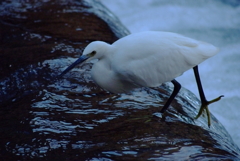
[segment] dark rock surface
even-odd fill
[[[55,77],[67,66],[74,61],[73,57],[78,57],[85,46],[91,41],[100,40],[111,43],[129,33],[113,15],[97,1],[93,0],[77,1],[49,1],[37,2],[32,0],[14,1],[5,0],[0,3],[0,62],[1,66],[0,75],[0,159],[5,160],[92,160],[96,159],[117,160],[212,160],[239,160],[240,151],[222,125],[212,115],[212,126],[208,129],[206,117],[201,117],[197,120],[192,119],[195,117],[200,104],[199,100],[189,91],[182,89],[170,108],[163,117],[153,117],[154,113],[158,112],[172,91],[172,87],[168,83],[159,88],[151,89],[142,88],[135,91],[131,94],[113,95],[97,87],[92,81],[89,72],[92,64],[86,64],[72,71],[61,80],[56,81]]]

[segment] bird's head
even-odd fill
[[[104,56],[107,51],[106,51],[109,47],[110,45],[104,42],[100,41],[93,41],[95,42],[91,42],[84,50],[82,56],[81,56],[72,64],[62,72],[59,76],[60,78],[72,69],[78,65],[88,61],[96,59],[100,59],[104,57]]]

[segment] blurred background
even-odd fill
[[[185,0],[130,0],[99,0],[111,10],[132,33],[151,30],[156,31],[165,31],[174,32],[196,39],[208,42],[220,48],[219,54],[203,62],[199,67],[200,74],[207,99],[210,100],[221,95],[225,96],[222,100],[209,106],[211,112],[225,127],[232,137],[235,143],[240,147],[240,140],[239,125],[240,119],[239,115],[240,111],[240,72],[240,27],[240,0],[203,0],[199,1]],[[177,79],[183,86],[191,91],[199,98],[198,92],[194,76],[193,71],[189,70]]]

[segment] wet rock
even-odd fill
[[[1,56],[4,60],[1,59],[2,70],[0,72],[0,78],[26,65],[33,64],[61,56],[72,54],[75,49],[84,47],[88,43],[94,40],[102,40],[108,42],[112,42],[120,37],[124,36],[129,33],[125,28],[121,26],[119,21],[115,17],[109,16],[108,11],[97,1],[77,1],[72,0],[68,1],[48,1],[44,2],[28,1],[8,1],[2,2],[0,15],[1,17],[1,30],[0,32]]]
[[[111,94],[101,89],[92,82],[89,72],[92,64],[86,64],[73,70],[62,79],[57,81],[55,77],[81,54],[82,49],[91,41],[100,40],[111,43],[129,33],[121,24],[115,16],[97,1],[93,0],[77,1],[48,1],[38,2],[30,0],[16,1],[4,1],[0,5],[0,57],[1,68],[0,75],[0,123],[0,158],[6,160],[27,160],[31,159],[58,160],[89,160],[93,159],[120,160],[150,160],[235,160],[239,159],[240,151],[224,128],[213,115],[212,119],[212,126],[208,129],[206,117],[201,117],[197,120],[192,119],[196,116],[200,104],[199,100],[189,91],[182,89],[165,115],[159,116],[158,110],[162,107],[172,91],[172,85],[167,83],[158,88],[150,89],[142,88],[135,91],[130,95],[125,94],[119,95]]]

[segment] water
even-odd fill
[[[0,160],[64,160],[111,160],[118,160],[122,158],[129,160],[140,158],[144,160],[150,159],[155,160],[159,159],[172,160],[171,158],[201,160],[205,157],[211,158],[234,159],[239,158],[240,151],[234,144],[222,125],[212,116],[211,121],[217,123],[208,128],[204,115],[197,120],[193,119],[196,115],[200,102],[192,93],[182,89],[180,93],[172,103],[167,113],[159,115],[159,107],[162,106],[172,91],[173,87],[170,82],[156,89],[142,88],[136,89],[132,95],[124,94],[119,95],[109,93],[96,86],[90,75],[91,63],[87,63],[74,69],[68,73],[61,80],[55,79],[65,68],[75,60],[89,41],[94,40],[112,41],[116,39],[108,30],[108,26],[94,26],[85,24],[79,25],[79,17],[101,25],[101,21],[94,21],[92,15],[87,12],[81,13],[82,4],[78,1],[71,1],[66,5],[65,1],[44,1],[37,4],[31,0],[13,2],[7,1],[0,5],[1,28],[4,32],[0,47],[3,51],[2,68],[0,72],[0,123]],[[96,7],[96,1],[92,1],[94,9],[87,7],[83,10],[91,9],[91,13],[96,10],[103,15],[109,15],[100,6]],[[126,30],[121,27],[116,27],[119,23],[111,20],[111,15],[105,19],[115,25],[118,34],[125,35]],[[56,24],[56,15],[61,22]],[[187,29],[186,34],[192,34]],[[151,117],[154,113],[158,117]],[[50,12],[41,12],[46,10]]]
[[[206,96],[209,100],[223,94],[225,97],[219,102],[210,105],[210,110],[225,127],[232,137],[236,144],[240,145],[240,141],[239,124],[240,120],[239,116],[240,110],[239,106],[240,104],[240,77],[239,73],[240,69],[240,28],[239,30],[240,22],[240,2],[236,0],[223,1],[215,0],[208,1],[208,0],[197,1],[187,0],[180,0],[176,1],[172,0],[146,0],[142,1],[136,0],[101,0],[101,2],[109,8],[122,22],[132,33],[150,30],[176,32],[193,38],[211,43],[220,48],[219,54],[202,63],[199,67],[201,77]],[[192,70],[189,70],[177,79],[183,86],[191,91],[198,96],[198,92]]]

